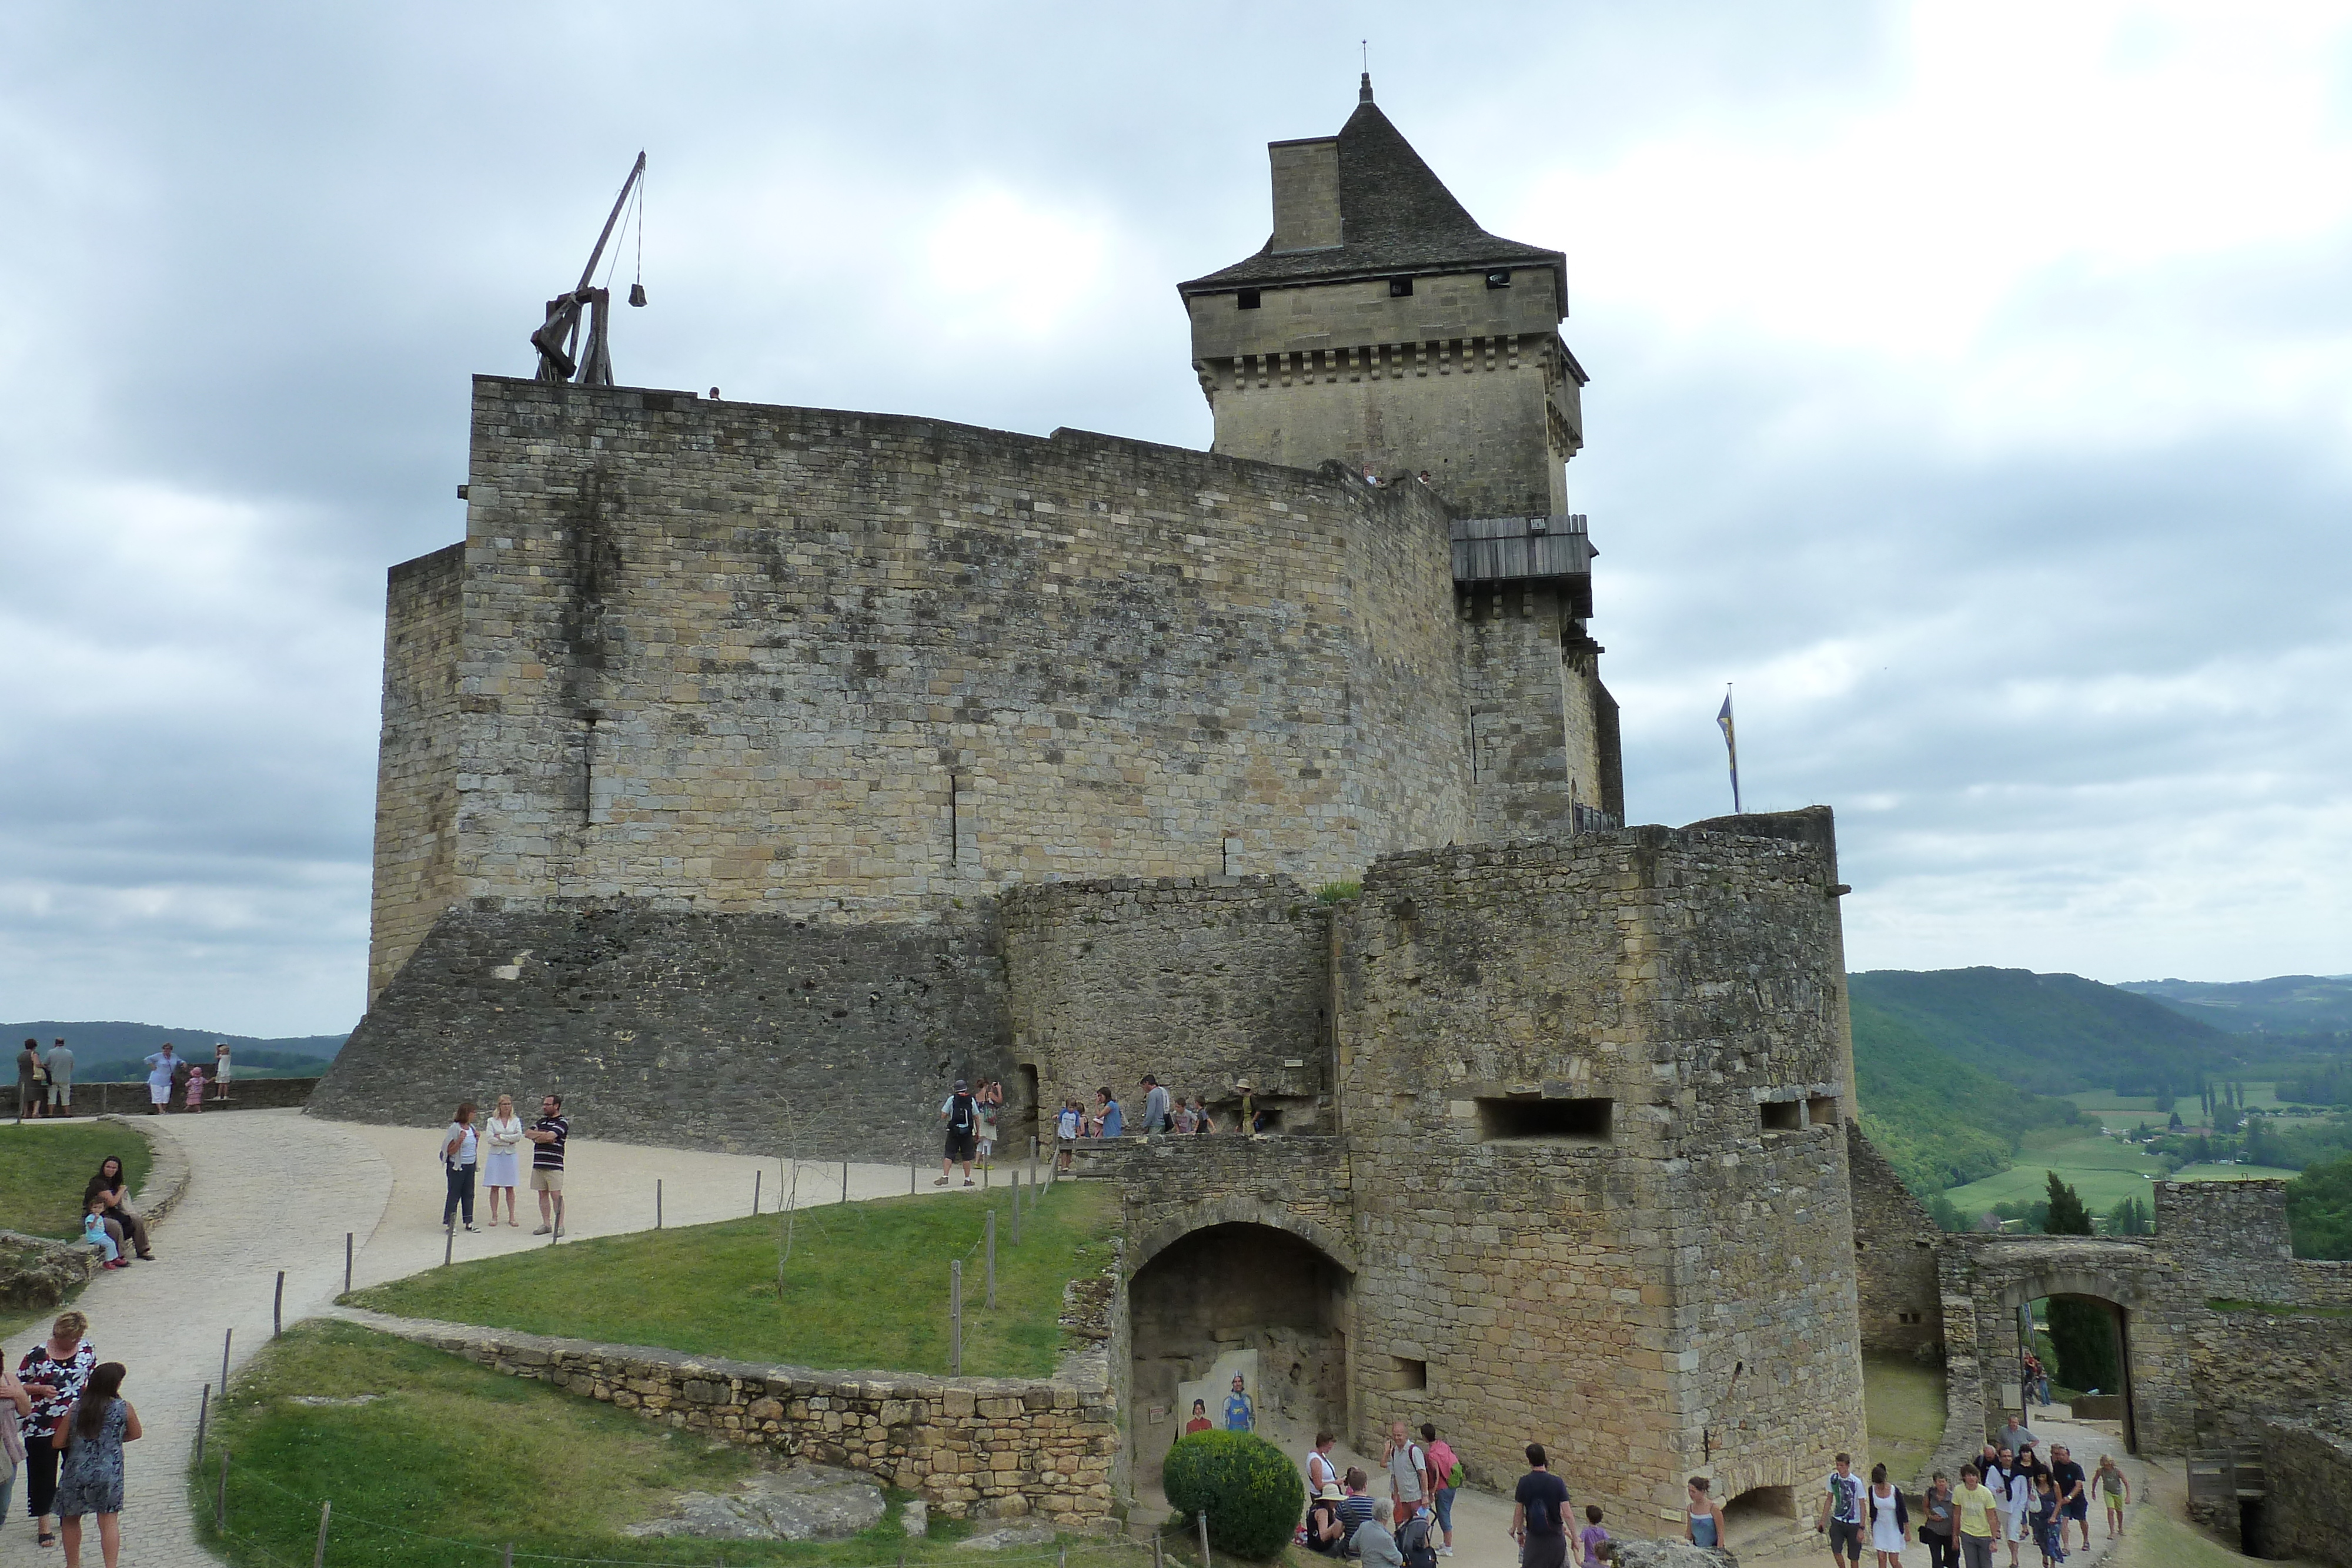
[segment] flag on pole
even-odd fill
[[[1730,780],[1734,800],[1735,815],[1742,813],[1738,769],[1736,737],[1731,694],[1728,689],[1718,714],[1717,721],[1726,741]]]

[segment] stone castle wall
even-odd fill
[[[1153,1073],[1176,1095],[1199,1095],[1230,1126],[1243,1081],[1297,1107],[1293,1130],[1312,1122],[1317,1102],[1328,1093],[1328,921],[1327,906],[1288,877],[1147,882],[1129,880],[1009,888],[1001,904],[1013,1056],[1038,1070],[1044,1103],[1050,1108],[1069,1096],[1091,1104],[1097,1086],[1112,1086],[1139,1132],[1145,1073]]]
[[[1891,1166],[1862,1133],[1858,1119],[1848,1123],[1848,1167],[1851,1179],[1861,1342],[1864,1353],[1929,1360],[1940,1358],[1945,1335],[1937,1255],[1941,1232]]]
[[[2264,1500],[2259,1547],[2263,1557],[2323,1563],[2334,1568],[2352,1568],[2352,1541],[2347,1541],[2343,1521],[2352,1516],[2352,1410],[2340,1404],[2315,1411],[2308,1418],[2270,1419],[2262,1424],[2260,1445],[2269,1494]]]
[[[1603,775],[1597,703],[1600,695],[1590,660],[1568,645],[1585,643],[1564,595],[1553,587],[1510,583],[1464,588],[1459,594],[1464,675],[1468,694],[1476,840],[1493,841],[1574,831],[1571,803],[1601,810],[1612,790]]]
[[[457,819],[457,674],[463,627],[461,594],[466,550],[461,543],[395,567],[389,573],[374,839],[374,866],[368,992],[371,1000],[394,975],[455,895],[454,872]]]
[[[1530,1437],[1607,1451],[1604,1473],[1570,1478],[1572,1489],[1648,1520],[1677,1506],[1683,1475],[1714,1473],[1730,1496],[1757,1485],[1790,1485],[1862,1441],[1853,1270],[1842,1118],[1847,1091],[1832,860],[1805,841],[1649,828],[1616,834],[1423,852],[1381,861],[1339,923],[1339,1099],[1364,1253],[1402,1261],[1368,1269],[1357,1290],[1358,1423],[1367,1434],[1393,1418],[1433,1419],[1479,1475],[1506,1478]],[[1423,1388],[1376,1387],[1381,1358],[1427,1365]]]
[[[1445,515],[1431,494],[1072,432],[1044,440],[919,419],[713,402],[683,394],[477,379],[460,684],[458,894],[520,906],[639,898],[659,908],[925,916],[1014,883],[1052,878],[1286,872],[1310,882],[1353,875],[1377,853],[1465,833],[1468,782]]]

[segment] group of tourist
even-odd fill
[[[151,1115],[167,1113],[176,1093],[188,1112],[201,1112],[208,1092],[215,1101],[228,1098],[233,1068],[231,1045],[224,1042],[215,1045],[210,1076],[203,1066],[177,1055],[173,1045],[166,1040],[158,1051],[144,1058]],[[26,1038],[17,1054],[17,1121],[71,1115],[77,1057],[65,1040],[56,1039],[47,1050],[42,1050],[37,1038]]]
[[[941,1174],[933,1186],[950,1186],[956,1166],[962,1166],[962,1186],[974,1186],[973,1165],[987,1166],[992,1159],[1005,1093],[1000,1081],[984,1081],[975,1089],[965,1079],[958,1079],[938,1113],[945,1133]],[[1055,1116],[1055,1133],[1060,1170],[1069,1171],[1076,1144],[1082,1139],[1116,1139],[1130,1134],[1126,1109],[1109,1085],[1098,1087],[1091,1108],[1077,1098],[1064,1099]],[[1219,1132],[1215,1117],[1198,1095],[1187,1100],[1173,1095],[1150,1073],[1140,1080],[1145,1097],[1135,1133],[1192,1135]],[[1239,1125],[1254,1131],[1265,1131],[1265,1113],[1259,1110],[1252,1086],[1246,1079],[1235,1085],[1240,1096]]]
[[[136,1410],[121,1395],[127,1368],[120,1362],[100,1362],[82,1313],[68,1310],[54,1321],[49,1338],[31,1347],[11,1371],[0,1350],[0,1523],[8,1516],[17,1473],[26,1477],[28,1510],[41,1548],[63,1543],[66,1568],[79,1568],[84,1519],[95,1514],[105,1568],[117,1568],[124,1489],[123,1445],[143,1435]]]
[[[1402,1420],[1392,1423],[1381,1459],[1387,1483],[1385,1498],[1370,1495],[1368,1473],[1355,1466],[1340,1473],[1329,1456],[1337,1439],[1329,1431],[1318,1432],[1305,1462],[1309,1506],[1297,1542],[1322,1555],[1354,1559],[1386,1568],[1433,1568],[1438,1557],[1454,1555],[1453,1504],[1463,1478],[1461,1462],[1431,1422],[1423,1424],[1416,1442]],[[1521,1533],[1516,1514],[1514,1534]],[[1540,1568],[1531,1558],[1527,1568]]]
[[[2030,1539],[2045,1568],[2065,1562],[2071,1525],[2080,1551],[2090,1549],[2089,1500],[2095,1491],[2104,1500],[2107,1540],[2122,1534],[2130,1485],[2111,1454],[2103,1454],[2096,1469],[2087,1473],[2065,1445],[2053,1445],[2047,1461],[2039,1457],[2037,1437],[2013,1419],[2000,1437],[1987,1442],[1978,1458],[1962,1466],[1957,1488],[1945,1472],[1936,1471],[1923,1498],[1916,1532],[1929,1552],[1931,1568],[1993,1568],[1995,1546],[2006,1545],[2008,1568],[2019,1568],[2021,1547]],[[1897,1568],[1912,1532],[1911,1511],[1882,1463],[1873,1467],[1867,1486],[1853,1471],[1850,1457],[1841,1453],[1824,1488],[1815,1530],[1827,1535],[1834,1565],[1859,1564],[1865,1538],[1878,1568]],[[1706,1487],[1702,1479],[1691,1481],[1695,1521]],[[1719,1509],[1712,1525],[1717,1533],[1700,1544],[1721,1539]]]
[[[562,1113],[561,1095],[544,1095],[539,1119],[526,1127],[515,1113],[511,1095],[499,1095],[493,1115],[478,1125],[476,1102],[460,1102],[437,1149],[447,1180],[442,1227],[451,1228],[461,1218],[466,1231],[479,1232],[474,1215],[477,1184],[487,1190],[489,1224],[497,1225],[500,1196],[504,1193],[508,1226],[519,1228],[515,1194],[521,1174],[520,1155],[526,1144],[530,1145],[530,1186],[537,1195],[541,1223],[532,1235],[562,1237],[564,1218],[563,1177],[569,1124]]]

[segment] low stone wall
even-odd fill
[[[299,1107],[307,1104],[319,1078],[232,1078],[229,1098],[220,1099],[209,1086],[201,1114],[223,1111]],[[150,1113],[149,1091],[144,1082],[76,1082],[70,1113],[79,1118],[104,1115],[147,1116]],[[184,1088],[176,1089],[167,1109],[169,1114],[184,1114]]]
[[[940,1378],[888,1373],[828,1371],[692,1356],[656,1348],[616,1345],[340,1309],[341,1318],[465,1357],[509,1375],[540,1380],[684,1429],[803,1459],[859,1469],[915,1493],[949,1517],[1038,1517],[1059,1528],[1107,1526],[1123,1502],[1127,1479],[1119,1426],[1125,1375],[1119,1265],[1101,1276],[1071,1282],[1061,1322],[1082,1342],[1047,1378]]]
[[[58,1305],[68,1292],[88,1281],[97,1272],[100,1253],[83,1243],[32,1236],[0,1228],[0,1310],[43,1312]],[[152,1156],[147,1179],[133,1194],[133,1207],[152,1227],[167,1218],[185,1193],[191,1169],[184,1149],[160,1127],[152,1132],[128,1116],[109,1117],[150,1143]]]

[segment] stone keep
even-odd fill
[[[681,392],[476,378],[465,540],[391,573],[368,1015],[310,1104],[315,1113],[438,1125],[454,1098],[560,1092],[581,1135],[861,1159],[937,1159],[935,1105],[950,1077],[1002,1078],[1015,1148],[1054,1103],[1111,1084],[1137,1114],[1146,1071],[1234,1122],[1245,1090],[1280,1137],[1137,1142],[1089,1158],[1125,1187],[1137,1305],[1126,1440],[1147,1465],[1166,1444],[1139,1416],[1228,1355],[1256,1356],[1268,1413],[1370,1440],[1389,1419],[1437,1420],[1482,1481],[1506,1480],[1528,1438],[1610,1452],[1569,1466],[1577,1497],[1662,1520],[1698,1470],[1727,1494],[1804,1485],[1862,1437],[1846,1120],[1853,1083],[1828,813],[1623,831],[1614,706],[1598,676],[1589,534],[1563,491],[1584,376],[1561,341],[1563,257],[1480,231],[1370,99],[1336,137],[1275,144],[1275,234],[1257,256],[1181,287],[1218,434],[1208,454],[1063,429],[1040,439],[904,416],[717,402]]]

